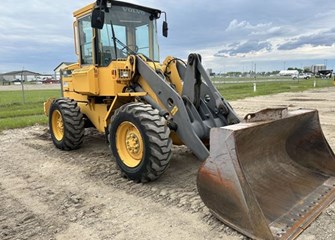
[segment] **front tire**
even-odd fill
[[[126,177],[137,182],[146,182],[154,180],[158,178],[165,172],[168,167],[172,152],[171,153],[172,142],[169,136],[171,131],[166,125],[163,117],[160,116],[157,109],[153,109],[151,105],[140,103],[131,103],[123,106],[116,110],[111,118],[109,128],[109,142],[111,150],[122,173]]]
[[[77,105],[77,102],[72,99],[64,98],[60,98],[53,101],[50,108],[49,113],[49,125],[51,136],[53,142],[56,147],[62,150],[71,150],[78,149],[83,142],[84,132],[84,122],[83,115],[80,111],[80,109]]]

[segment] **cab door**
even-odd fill
[[[79,62],[81,67],[73,71],[72,75],[73,79],[73,90],[76,92],[88,95],[99,95],[98,69],[95,65],[95,53],[96,55],[95,46],[95,29],[91,29],[91,15],[88,15],[78,19],[78,30],[79,46]]]

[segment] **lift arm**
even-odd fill
[[[158,74],[140,57],[136,55],[136,61],[138,73],[145,79],[169,113],[174,126],[176,126],[174,129],[185,145],[189,147],[200,160],[205,160],[209,155],[209,151],[203,142],[209,140],[209,133],[211,128],[216,127],[220,127],[239,122],[237,117],[229,105],[224,101],[222,97],[211,83],[209,78],[203,69],[200,60],[200,56],[196,54],[190,54],[189,61],[185,71],[184,82],[184,89],[189,88],[194,90],[184,90],[181,96]]]

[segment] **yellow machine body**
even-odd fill
[[[93,59],[92,64],[82,64],[80,61],[82,53],[79,48],[78,25],[78,20],[86,16],[90,16],[94,8],[95,4],[91,4],[74,12],[75,21],[74,26],[75,33],[74,35],[76,51],[78,58],[78,63],[69,66],[63,70],[62,84],[63,96],[71,99],[75,99],[78,103],[82,112],[89,118],[98,131],[104,132],[108,124],[111,113],[121,106],[132,101],[137,97],[148,95],[158,103],[160,102],[156,95],[144,79],[141,76],[138,80],[144,91],[142,92],[124,92],[134,75],[136,70],[134,64],[131,64],[135,61],[132,56],[112,62],[107,66],[103,67],[97,67]],[[181,93],[182,89],[182,82],[179,75],[177,74],[175,60],[171,57],[167,57],[163,63],[148,61],[143,57],[150,66],[163,72],[167,70],[171,72],[169,79],[177,88],[177,92]],[[94,51],[94,40],[99,30],[92,28],[92,51]],[[91,96],[95,96],[108,97],[101,103],[96,103]],[[175,137],[175,143],[181,142]],[[46,114],[49,109],[45,109]],[[167,63],[170,63],[167,69]]]

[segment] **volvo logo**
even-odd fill
[[[122,7],[123,11],[126,12],[132,13],[136,14],[145,15],[145,12],[141,10],[127,7]]]

